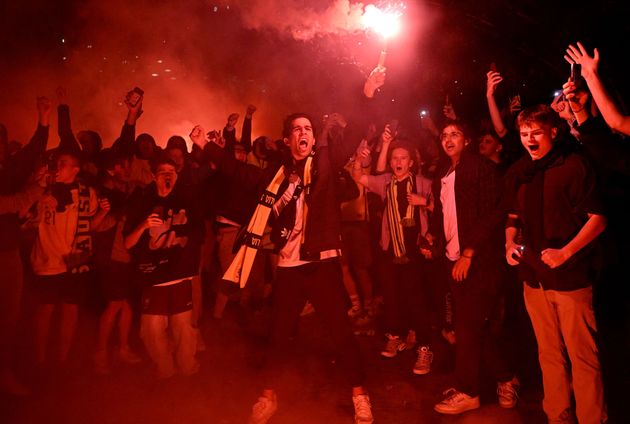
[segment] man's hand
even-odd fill
[[[519,245],[515,243],[508,243],[510,244],[506,244],[506,251],[505,255],[507,263],[512,266],[515,266],[519,264],[519,261],[522,255],[521,251],[518,249]],[[518,260],[513,257],[513,255],[514,255],[519,258]]]
[[[552,269],[560,266],[566,262],[571,256],[565,249],[553,249],[549,248],[541,251],[541,260]]]
[[[377,90],[384,85],[386,76],[386,68],[378,66],[374,68],[368,77],[364,85],[364,89],[363,91],[366,97],[372,98]]]
[[[43,126],[48,126],[49,122],[49,118],[50,112],[52,107],[49,99],[45,97],[37,97],[36,104],[37,109],[39,118],[39,123]]]
[[[158,214],[154,213],[150,215],[149,215],[142,224],[144,229],[148,229],[153,227],[157,227],[163,225],[163,220],[160,218]]]
[[[395,135],[396,134],[392,134],[391,128],[389,124],[386,124],[384,129],[380,137],[381,143],[383,144],[383,148],[387,148],[393,139]]]
[[[489,71],[487,74],[487,89],[486,93],[487,97],[494,96],[497,87],[502,80],[502,78],[499,72],[495,71]]]
[[[572,45],[569,45],[564,56],[566,61],[572,64],[577,64],[581,65],[581,73],[586,80],[593,76],[597,75],[599,62],[600,59],[598,49],[594,49],[593,57],[590,56],[582,44],[578,42],[576,47]]]
[[[581,123],[588,119],[588,113],[585,108],[587,102],[589,98],[589,92],[582,90],[578,91],[574,82],[569,79],[563,86],[563,93],[572,111],[579,123]]]
[[[237,113],[233,113],[229,115],[227,119],[227,123],[226,127],[229,129],[233,129],[236,125],[240,115]]]
[[[250,104],[247,106],[246,113],[246,117],[251,118],[254,113],[255,113],[257,109],[255,105]]]
[[[111,210],[111,206],[109,200],[106,198],[100,198],[98,201],[100,210],[103,214],[107,214]]]
[[[324,130],[327,131],[331,129],[332,127],[337,126],[343,128],[347,127],[347,122],[344,116],[339,113],[335,112],[327,116],[327,117],[324,122]]]
[[[355,163],[359,163],[363,166],[367,161],[368,165],[370,160],[371,150],[367,144],[367,140],[363,139],[360,143],[357,149],[356,154]]]
[[[443,113],[446,118],[450,120],[454,121],[458,120],[454,109],[452,105],[449,101],[448,97],[447,95],[446,100],[443,109]]]
[[[407,195],[407,199],[410,205],[417,206],[427,206],[427,199],[424,197],[416,193],[408,193]]]
[[[67,104],[67,92],[66,88],[62,86],[58,86],[56,90],[57,99],[59,105],[63,105]]]
[[[203,149],[203,148],[207,142],[204,128],[200,125],[196,125],[192,130],[189,136],[193,143]]]
[[[130,101],[133,91],[129,91],[126,95],[124,102],[128,110],[128,114],[127,123],[131,125],[134,125],[137,119],[142,115],[143,111],[142,107],[143,103],[143,96],[141,96],[134,106]]]
[[[471,266],[472,258],[467,256],[462,255],[455,263],[452,270],[452,276],[455,281],[460,282],[464,281],[467,277],[470,266]]]
[[[431,249],[426,247],[420,247],[420,252],[425,258],[426,259],[433,259],[433,253]],[[433,246],[434,242],[434,237],[429,233],[427,233],[424,237],[429,246]]]

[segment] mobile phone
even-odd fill
[[[574,82],[578,81],[581,75],[581,65],[573,63],[571,63],[570,80],[570,81]]]
[[[419,112],[419,114],[420,118],[424,118],[429,116],[429,111],[426,109],[421,109]]]
[[[144,94],[144,91],[140,88],[136,86],[135,88],[128,93],[128,101],[131,106],[135,107]]]

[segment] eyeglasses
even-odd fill
[[[458,131],[454,131],[454,132],[440,134],[440,140],[444,140],[448,138],[458,137],[459,136],[463,136],[463,133]]]

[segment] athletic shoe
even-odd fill
[[[398,352],[402,351],[406,349],[406,344],[398,336],[394,336],[388,333],[386,336],[388,340],[384,349],[381,353],[382,357],[392,358],[396,356]]]
[[[264,396],[259,397],[257,402],[253,405],[252,409],[252,413],[248,421],[248,424],[266,424],[269,420],[275,413],[278,407],[276,394],[271,398]]]
[[[497,393],[500,406],[504,408],[513,408],[516,404],[518,400],[518,389],[520,384],[517,378],[513,377],[511,381],[505,382],[497,382]]]
[[[418,354],[417,359],[413,368],[413,373],[419,375],[424,375],[429,373],[431,369],[431,365],[433,358],[433,352],[431,352],[428,346],[421,346],[418,350]]]
[[[444,392],[445,397],[443,401],[435,405],[434,410],[440,413],[453,415],[460,414],[467,411],[479,408],[480,404],[479,397],[472,397],[453,388],[451,388]]]
[[[355,414],[354,420],[355,424],[372,424],[374,420],[372,413],[370,399],[368,394],[364,394],[352,396],[354,406]]]

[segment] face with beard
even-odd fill
[[[159,195],[163,197],[168,195],[172,191],[177,180],[177,174],[175,166],[168,163],[161,163],[158,167],[155,173],[154,177],[157,189]]]
[[[545,125],[541,125],[534,121],[522,124],[519,131],[522,144],[530,155],[533,160],[537,160],[542,158],[549,153],[553,146],[553,140],[555,139],[557,132],[556,128]]]
[[[312,152],[315,142],[312,124],[308,118],[304,117],[298,117],[292,121],[290,133],[288,138],[284,138],[284,143],[289,147],[291,154],[295,160],[300,160],[306,158]]]

